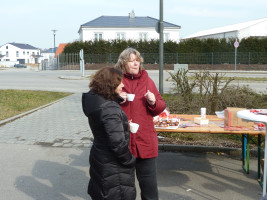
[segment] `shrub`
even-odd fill
[[[190,114],[195,114],[199,113],[201,107],[207,107],[207,114],[215,114],[215,111],[219,110],[223,110],[227,107],[242,107],[250,109],[251,108],[260,108],[263,106],[267,106],[266,104],[267,95],[262,94],[258,94],[251,89],[247,86],[231,85],[229,84],[235,79],[230,77],[225,77],[224,74],[216,73],[212,74],[207,71],[203,71],[195,72],[191,78],[187,76],[187,71],[182,72],[178,70],[176,74],[169,73],[173,82],[174,86],[174,90],[173,94],[167,94],[163,95],[163,99],[164,98],[171,112],[171,113]]]

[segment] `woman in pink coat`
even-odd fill
[[[138,51],[132,48],[126,48],[120,55],[115,67],[121,70],[124,75],[123,81],[124,87],[121,96],[125,101],[120,104],[127,117],[133,122],[139,124],[139,128],[137,133],[130,133],[130,152],[137,158],[135,167],[137,177],[141,191],[141,196],[142,200],[157,200],[158,198],[157,178],[156,169],[156,158],[158,155],[158,143],[157,134],[154,127],[153,118],[162,112],[166,106],[159,92],[151,78],[149,77],[147,71],[142,67],[143,59]],[[133,101],[127,101],[127,94],[135,94],[135,97]]]

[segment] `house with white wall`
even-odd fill
[[[40,69],[44,70],[48,70],[55,69],[57,65],[57,63],[56,65],[57,60],[55,56],[57,49],[57,47],[53,48],[51,48],[43,50],[41,53],[41,57],[40,61],[41,67]]]
[[[0,47],[0,61],[5,61],[18,63],[23,64],[28,64],[26,63],[32,64],[39,63],[40,61],[40,49],[39,49],[28,44],[16,43],[6,43]]]
[[[100,40],[113,40],[117,39],[124,40],[136,40],[134,41],[146,40],[148,41],[153,39],[155,40],[159,39],[159,35],[156,30],[156,27],[159,20],[148,16],[144,17],[135,16],[134,10],[127,16],[101,16],[93,20],[81,25],[78,31],[81,41]],[[180,38],[179,33],[181,26],[166,22],[163,22],[164,28],[163,35],[164,33],[164,41],[172,40],[171,41],[179,42]]]
[[[181,39],[184,40],[193,38],[202,39],[206,39],[210,38],[219,39],[225,38],[228,39],[232,38],[237,39],[240,41],[244,38],[253,37],[267,37],[267,18],[261,18],[263,19],[254,20],[245,22],[216,28],[212,29],[204,30],[190,35],[183,38]]]
[[[55,54],[57,50],[57,47],[53,48],[46,49],[42,51],[41,52],[41,61],[44,60],[48,60],[53,59],[55,58]]]

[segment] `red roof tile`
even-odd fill
[[[63,52],[63,51],[65,47],[68,43],[60,43],[56,51],[56,57]]]

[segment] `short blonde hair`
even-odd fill
[[[130,55],[132,54],[136,55],[137,59],[140,63],[139,71],[143,70],[143,59],[140,53],[140,52],[133,48],[128,48],[124,50],[120,55],[117,62],[114,67],[121,70],[124,73],[126,73],[126,67],[125,67],[128,61],[129,62],[130,60]]]

